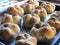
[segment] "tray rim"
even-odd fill
[[[60,6],[60,4],[58,3],[48,1],[36,0],[39,2],[43,2],[52,3],[58,6]]]

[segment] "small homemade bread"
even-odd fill
[[[10,42],[15,38],[16,38],[17,35],[20,31],[20,27],[16,24],[9,23],[5,23],[1,25],[0,28],[0,40],[4,41],[5,42]]]
[[[17,38],[17,40],[15,44],[16,45],[37,45],[37,39],[36,38],[31,36],[28,34],[25,34],[17,36],[16,40]]]
[[[10,7],[7,9],[7,13],[14,15],[14,14],[18,15],[17,14],[21,16],[24,14],[24,10],[19,6],[13,6],[15,7]]]
[[[12,23],[19,24],[19,23],[21,19],[22,18],[18,15],[13,15],[5,13],[1,18],[2,21],[0,22],[5,23]]]
[[[33,8],[34,7],[30,4],[27,3],[23,5],[20,7],[24,9],[24,13],[28,14],[26,13],[32,13]]]
[[[34,0],[28,0],[27,4],[28,3],[32,5],[34,9],[38,6],[39,6],[39,2],[38,2]]]
[[[23,23],[25,27],[30,28],[37,22],[40,21],[40,17],[38,15],[34,14],[27,14],[25,15],[24,15],[23,19]]]
[[[49,24],[44,24],[41,22],[37,22],[39,23],[36,23],[33,27],[30,32],[31,35],[37,38],[38,41],[44,42],[48,42],[52,40],[55,36],[56,32],[56,30],[53,26],[52,28]]]
[[[35,11],[34,13],[37,14],[43,21],[46,17],[47,15],[47,11],[43,8],[44,7],[38,6]]]
[[[52,17],[46,22],[50,24],[50,26],[57,28],[55,29],[60,29],[60,22],[56,17]]]
[[[52,13],[55,9],[56,8],[54,4],[52,3],[48,3],[42,2],[40,6],[44,7],[46,9],[47,13]]]

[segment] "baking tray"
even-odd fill
[[[47,43],[38,42],[38,44],[36,45],[60,45],[60,32],[59,30],[55,37],[51,42]],[[28,33],[29,35],[30,29],[25,28],[23,25],[23,20],[20,21],[22,22],[18,25],[21,27],[21,31],[20,34]],[[1,42],[0,41],[0,45],[15,45],[15,40],[10,43],[5,44]],[[56,8],[54,13],[57,13],[55,12],[60,10],[60,6],[56,5]],[[44,22],[47,21],[47,20],[50,16],[52,14],[48,14],[48,15],[45,20]],[[0,14],[6,13],[4,12]],[[41,3],[40,1],[39,3]]]

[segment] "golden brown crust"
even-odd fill
[[[1,30],[0,28],[0,33],[1,37],[0,35],[0,40],[8,42],[12,41],[14,37],[12,33],[9,28],[2,28]],[[2,35],[1,36],[1,34],[2,34]]]
[[[57,28],[55,29],[60,29],[60,21],[55,17],[53,16],[46,22],[50,24],[50,26]]]
[[[53,27],[52,27],[48,24],[43,24],[41,25],[41,22],[37,23],[40,24],[41,26],[38,28],[35,27],[35,25],[38,26],[36,24],[34,25],[32,29],[31,28],[30,34],[38,39],[38,41],[47,42],[48,42],[54,38],[56,33],[56,29]]]
[[[24,10],[24,13],[31,13],[33,9],[33,6],[30,4],[27,3],[21,6]]]
[[[37,22],[40,21],[40,17],[38,15],[34,14],[27,14],[25,15],[24,15],[23,19],[24,25],[25,27],[30,28]]]
[[[17,36],[17,39],[19,40],[16,41],[15,45],[37,45],[37,39],[36,38],[31,36],[27,34],[25,34]],[[22,39],[22,37],[23,37],[23,38]],[[19,38],[20,39],[18,39],[18,38]]]
[[[24,13],[24,10],[19,6],[15,6],[13,7],[9,7],[7,10],[8,13],[13,15],[16,14],[20,15],[21,17]]]
[[[47,12],[43,7],[39,6],[38,6],[35,11],[34,13],[38,15],[40,18],[44,20],[46,18],[47,14]]]
[[[13,15],[5,13],[2,17],[2,19],[1,17],[2,23],[12,23],[19,24],[19,23],[21,19],[22,18],[18,15]]]
[[[53,4],[48,4],[50,5],[46,5],[45,8],[47,11],[47,13],[52,13],[55,9],[55,5]]]
[[[53,3],[49,3],[47,4],[46,2],[42,2],[40,6],[45,8],[47,12],[48,13],[52,13],[55,9],[56,8],[54,4]]]
[[[41,7],[45,7],[46,3],[47,2],[43,2],[40,4]]]
[[[26,14],[31,13],[32,13],[33,9],[35,9],[38,5],[39,7],[39,3],[37,1],[29,0],[27,2],[27,3],[21,6],[24,10],[24,13],[28,13]]]
[[[9,23],[5,23],[1,25],[0,28],[0,33],[1,37],[0,35],[0,40],[7,42],[11,42],[16,36],[20,31],[20,29],[18,25],[16,24]],[[1,36],[1,34],[2,34],[2,35]]]
[[[7,22],[13,23],[11,22],[13,22],[12,17],[11,15],[5,14],[1,17],[2,23]]]
[[[32,8],[37,8],[35,7],[39,6],[39,2],[32,0],[28,0],[27,4],[28,3],[30,4],[34,7]]]

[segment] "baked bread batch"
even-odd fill
[[[26,3],[20,6],[18,5],[13,6],[12,8],[12,6],[7,9],[7,12],[2,15],[1,18],[0,33],[0,40],[5,42],[8,43],[6,42],[10,42],[14,40],[15,40],[15,45],[37,45],[38,42],[49,42],[54,39],[54,38],[57,33],[57,29],[60,29],[60,11],[58,11],[54,14],[53,15],[52,13],[55,11],[56,7],[54,4],[50,3],[43,2],[40,4],[38,4],[40,3],[34,0],[28,0]],[[29,28],[30,29],[29,32],[31,33],[27,34],[20,34],[20,29],[22,31],[22,28],[23,28],[27,28],[28,29]],[[45,20],[50,13],[51,15],[52,14],[51,17],[45,22],[47,23],[44,23]],[[19,27],[19,25],[22,21],[23,22],[22,25],[23,25],[21,29],[20,25]]]

